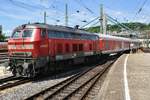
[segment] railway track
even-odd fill
[[[74,99],[78,100],[82,100],[87,96],[89,92],[93,87],[100,79],[102,75],[106,72],[110,65],[111,66],[113,64],[114,60],[108,62],[103,65],[98,66],[94,68],[87,70],[70,78],[59,83],[53,86],[48,88],[45,90],[41,91],[38,93],[26,99],[28,100],[39,99],[44,100],[42,99],[46,100],[50,99],[55,100],[64,100],[69,99],[74,100]]]
[[[11,76],[0,80],[0,91],[10,88],[23,84],[30,82],[31,82],[31,80],[26,78],[16,77]]]
[[[5,82],[15,80],[13,79],[17,77],[11,76],[8,77],[0,79],[0,84],[3,84]]]
[[[19,77],[10,76],[5,78],[0,79],[0,91],[6,89],[11,88],[15,86],[30,82],[39,80],[40,77],[41,81],[43,79],[47,77],[48,76],[44,76],[38,77],[34,79],[30,79]],[[65,74],[63,73],[62,73],[59,75],[56,76],[62,76]],[[66,74],[72,73],[74,73],[72,71]],[[79,75],[80,71],[80,69],[78,73],[78,69],[77,72]],[[55,74],[54,76],[50,76],[52,77],[56,77]],[[71,78],[74,77],[73,75]]]

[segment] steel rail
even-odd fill
[[[29,79],[24,78],[22,79],[17,81],[13,83],[8,83],[1,86],[0,87],[0,91],[2,91],[2,90],[14,87],[18,85],[24,84],[32,81]]]
[[[60,88],[58,89],[50,95],[43,99],[47,100],[52,99],[54,95],[58,95],[56,94],[68,87],[71,83],[75,82],[78,78],[81,78],[81,76],[77,78],[76,78],[65,84]],[[100,71],[95,74],[84,83],[82,84],[81,82],[81,85],[74,90],[72,91],[68,94],[66,95],[68,96],[63,97],[63,99],[61,100],[66,100],[67,98],[78,90],[83,86],[93,79],[94,77],[98,75],[101,71]],[[93,71],[92,70],[92,72],[93,72]]]
[[[11,81],[17,78],[13,76],[10,76],[5,78],[0,79],[0,84],[1,84],[8,81]]]
[[[92,82],[92,84],[88,87],[87,91],[88,90],[93,87],[90,87],[94,85],[95,82],[96,84],[96,82],[103,74],[109,67],[110,66],[107,66],[101,70],[94,75],[85,82],[82,84],[77,88],[75,90],[71,92],[61,100],[65,100],[72,96],[72,95],[81,89],[89,83]],[[86,94],[87,90],[85,93],[83,93],[80,99],[80,100],[84,98]]]
[[[76,84],[81,86],[77,87],[79,89],[77,89],[73,91],[71,90],[72,93],[69,92],[66,97],[61,97],[64,99],[69,98],[71,95],[84,86],[83,84],[85,84],[85,85],[92,80],[93,80],[92,83],[88,89],[84,91],[82,96],[80,97],[81,99],[82,100],[88,92],[96,82],[98,79],[113,63],[116,59],[114,60],[115,59],[111,60],[109,60],[111,61],[101,65],[99,65],[105,68],[102,69],[99,67],[101,71],[93,70],[92,69],[96,68],[96,66],[93,67],[89,69],[88,70],[81,73],[79,73],[65,80],[60,82],[55,85],[50,87],[35,94],[27,98],[26,99],[26,100],[30,100],[41,99],[47,100],[51,99],[57,95],[57,93],[60,93],[63,89],[65,94],[65,87],[71,86],[70,84],[74,84],[75,81],[78,80],[79,81],[77,82],[84,81],[84,83],[80,85],[81,84]],[[91,73],[93,77],[89,79],[84,80],[84,76],[89,72],[89,76],[91,76],[90,73],[90,69],[91,71]],[[96,71],[96,74],[94,74],[94,77],[92,73],[95,73]],[[79,79],[81,78],[81,80],[79,80],[77,79]],[[100,75],[99,77],[99,72],[100,74]],[[104,67],[107,66],[106,68]],[[82,78],[81,76],[82,76],[83,76]],[[75,85],[71,85],[73,86]]]
[[[89,70],[92,70],[93,69],[93,67],[89,68],[87,70],[81,73],[78,73],[75,75],[63,81],[62,81],[53,86],[52,86],[36,94],[31,96],[29,98],[26,98],[26,100],[32,100],[36,98],[43,98],[44,99],[45,98],[46,99],[47,97],[45,97],[43,95],[45,95],[45,94],[50,94],[48,92],[52,91],[52,89],[54,90],[55,88],[60,88],[63,87],[64,85],[69,84],[72,81],[80,77],[81,76],[90,71]],[[56,91],[53,91],[53,93],[51,95],[54,95],[55,94],[55,92],[57,92],[58,89]],[[61,85],[61,86],[60,85]],[[60,87],[59,86],[60,86]]]
[[[98,76],[92,83],[82,94],[79,98],[79,100],[83,100],[92,88],[101,77],[109,68],[113,63],[114,62],[110,63],[110,65],[103,70],[101,74],[98,75]]]

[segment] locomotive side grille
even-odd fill
[[[32,56],[32,52],[15,52],[11,54],[10,57],[12,57],[15,58],[13,57],[20,58],[28,58]]]
[[[33,47],[34,49],[33,44],[25,44],[23,45],[8,45],[8,49],[33,49]]]

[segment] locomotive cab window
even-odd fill
[[[23,39],[24,38],[28,37],[32,37],[33,30],[24,30],[22,34]]]
[[[21,30],[16,30],[18,31],[14,31],[12,35],[12,38],[19,38],[21,35]]]
[[[42,38],[46,37],[46,29],[41,29],[41,37],[44,37]]]

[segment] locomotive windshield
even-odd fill
[[[22,34],[23,39],[24,38],[28,37],[32,37],[33,30],[24,30]]]
[[[17,30],[13,32],[12,37],[13,38],[21,38],[32,37],[33,30],[29,29],[31,30],[27,29],[29,30]]]
[[[18,31],[14,31],[12,35],[12,38],[19,38],[21,35],[21,30],[16,30]]]

